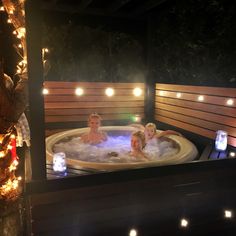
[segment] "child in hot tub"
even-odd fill
[[[172,134],[182,136],[180,133],[173,130],[167,130],[158,132],[154,123],[147,123],[145,126],[144,132],[145,136],[145,140],[147,145],[156,145],[157,143],[158,138],[160,138],[166,135],[168,135]]]
[[[131,150],[129,154],[134,157],[141,160],[147,161],[148,159],[144,152],[143,153],[143,149],[145,146],[145,136],[143,132],[141,131],[137,131],[133,133],[131,137]]]
[[[102,119],[100,115],[96,113],[93,113],[89,116],[88,121],[88,125],[90,128],[89,132],[88,133],[82,134],[81,139],[84,143],[94,144],[98,144],[107,140],[107,136],[106,132],[100,131],[99,128],[101,125],[101,121]]]

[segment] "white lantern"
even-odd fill
[[[215,133],[217,133],[215,141],[215,146],[216,150],[221,151],[225,151],[227,147],[227,132],[222,130],[219,130]]]
[[[66,175],[66,168],[67,170],[66,161],[66,156],[64,152],[60,152],[53,154],[53,170],[56,172],[58,172],[64,175]]]

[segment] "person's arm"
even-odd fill
[[[173,130],[165,130],[167,131],[163,131],[157,134],[156,135],[157,139],[158,138],[162,137],[166,135],[171,135],[171,134],[175,135],[182,136],[182,134]]]

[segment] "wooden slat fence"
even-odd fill
[[[236,88],[223,88],[215,87],[193,86],[166,84],[156,84],[155,101],[155,120],[201,135],[213,139],[215,138],[217,130],[224,130],[228,132],[228,143],[233,146],[236,146]]]
[[[89,114],[96,112],[102,116],[103,124],[107,121],[123,121],[129,122],[136,114],[142,118],[144,117],[144,99],[145,85],[142,83],[116,83],[94,82],[58,82],[46,81],[44,84],[44,88],[48,90],[48,94],[44,95],[45,107],[45,122],[47,128],[53,127],[54,128],[62,128],[69,124],[76,127],[79,123],[83,122],[83,124],[87,121]],[[110,97],[105,94],[105,88],[114,88],[114,95]],[[141,88],[142,92],[141,96],[134,96],[132,91],[136,88]],[[84,92],[83,95],[79,96],[75,94],[76,88],[82,88]]]

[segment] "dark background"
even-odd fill
[[[143,82],[150,80],[154,82],[213,86],[236,87],[236,19],[235,15],[236,1],[232,0],[168,0],[146,12],[139,18],[84,14],[46,10],[42,10],[43,16],[43,32],[42,45],[50,50],[49,54],[44,55],[50,65],[50,69],[44,80],[84,81]],[[0,45],[1,55],[4,59],[4,69],[10,76],[14,74],[17,57],[12,45],[16,42],[10,30],[12,26],[4,22],[4,13],[1,14]],[[129,12],[128,3],[125,11]]]

